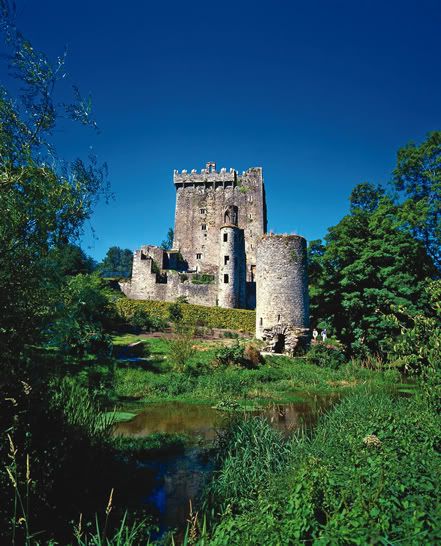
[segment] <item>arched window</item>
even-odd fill
[[[238,225],[238,207],[233,205],[231,205],[225,210],[224,217],[224,224]]]

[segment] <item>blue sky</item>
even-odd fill
[[[347,212],[349,192],[355,184],[366,181],[386,183],[390,178],[398,148],[410,140],[421,141],[429,130],[441,129],[441,5],[438,0],[278,1],[186,1],[17,0],[18,25],[35,46],[54,58],[68,46],[68,73],[84,94],[91,93],[101,133],[96,135],[88,131],[59,129],[54,136],[61,153],[68,157],[86,156],[91,145],[101,161],[107,162],[115,200],[109,205],[99,205],[83,238],[83,247],[98,260],[112,244],[133,249],[144,243],[159,243],[173,222],[174,206],[173,169],[200,169],[208,160],[241,171],[253,166],[263,166],[268,199],[268,227],[277,232],[297,232],[309,239],[319,238]]]

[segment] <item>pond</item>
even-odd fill
[[[181,529],[185,527],[189,512],[189,501],[197,508],[197,500],[213,469],[209,449],[216,437],[217,431],[221,429],[231,412],[220,411],[208,406],[181,402],[169,402],[165,403],[150,404],[143,408],[138,408],[139,413],[130,421],[116,424],[114,428],[114,434],[132,437],[142,437],[154,433],[184,433],[194,438],[195,442],[188,446],[185,451],[177,454],[160,455],[155,459],[147,458],[139,464],[153,475],[153,489],[150,482],[144,497],[138,500],[140,504],[149,505],[159,517],[160,535],[170,529]],[[274,404],[258,411],[248,412],[257,415],[262,415],[268,419],[273,426],[287,435],[302,427],[309,428],[314,425],[319,415],[328,409],[339,397],[335,395],[319,396],[304,395],[304,400],[288,404]]]

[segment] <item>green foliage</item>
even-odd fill
[[[109,437],[109,428],[113,423],[113,414],[102,414],[96,401],[87,388],[82,387],[79,383],[72,379],[68,378],[65,378],[52,384],[51,389],[52,390],[51,403],[55,408],[63,413],[69,426],[79,429],[86,432],[88,437],[97,441]]]
[[[257,417],[251,418],[240,417],[231,420],[227,428],[221,431],[215,446],[219,468],[206,492],[206,505],[217,511],[227,509],[234,512],[244,509],[254,500],[273,474],[281,470],[286,464],[290,451],[280,432],[273,429],[266,419]]]
[[[262,359],[260,352],[255,345],[249,343],[245,345],[236,341],[236,343],[232,345],[223,347],[216,352],[216,362],[222,366],[233,365],[251,368],[255,368],[261,363]]]
[[[138,333],[142,331],[161,331],[167,328],[168,324],[165,320],[158,316],[150,314],[141,308],[135,308],[133,314],[129,317],[128,322],[130,326],[134,328]]]
[[[102,277],[130,277],[132,269],[133,254],[131,250],[127,249],[123,249],[117,246],[112,246],[108,250],[104,259],[99,265],[99,270]]]
[[[185,447],[189,443],[190,439],[187,435],[179,433],[163,433],[159,432],[140,437],[117,436],[112,439],[112,444],[114,448],[126,454],[130,454],[140,458],[153,457],[173,453],[178,453],[184,451]]]
[[[171,303],[168,310],[169,314],[169,320],[175,323],[177,323],[181,321],[183,317],[182,311],[181,308],[181,304],[178,302],[173,302],[175,303]]]
[[[398,333],[396,328],[387,318],[392,306],[406,308],[411,315],[424,307],[424,280],[435,272],[432,263],[420,241],[415,239],[403,223],[399,206],[393,203],[389,197],[384,196],[381,189],[374,191],[374,187],[363,185],[354,189],[352,197],[354,204],[351,214],[344,217],[336,226],[329,229],[325,246],[315,240],[310,246],[311,309],[315,323],[322,327],[330,327],[354,355],[365,356],[370,353],[385,353],[385,339]]]
[[[167,235],[165,240],[163,240],[160,246],[163,250],[171,250],[173,247],[174,232],[173,228],[170,227],[167,232]]]
[[[221,400],[239,400],[257,404],[264,400],[271,402],[275,400],[289,402],[301,396],[303,392],[322,394],[339,392],[344,393],[354,389],[367,387],[373,389],[400,388],[400,374],[395,370],[386,369],[381,366],[366,368],[362,362],[352,362],[342,365],[336,370],[311,365],[305,358],[267,357],[265,363],[257,365],[246,361],[244,367],[240,366],[219,366],[216,356],[219,350],[214,348],[211,343],[206,344],[192,340],[193,349],[197,349],[180,371],[175,370],[170,355],[169,341],[155,338],[147,340],[150,355],[141,369],[126,365],[117,367],[113,375],[115,395],[119,397],[144,398],[157,401],[175,399],[199,401],[216,404]],[[137,340],[136,336],[125,336],[121,338],[127,344]],[[118,338],[114,338],[114,345],[119,346]],[[249,344],[244,348],[248,352]]]
[[[297,435],[290,445],[282,440],[276,443],[269,442],[260,424],[254,426],[260,432],[240,443],[231,438],[222,449],[224,462],[212,488],[228,506],[210,534],[209,544],[287,544],[310,543],[337,544],[437,543],[441,539],[440,528],[441,515],[438,500],[441,492],[438,479],[441,463],[437,450],[440,442],[440,418],[420,399],[393,399],[386,395],[360,394],[346,399],[320,422],[312,438]],[[282,464],[273,468],[268,464],[281,451]],[[248,459],[249,446],[256,446],[254,458]],[[250,466],[252,480],[246,481],[246,465]],[[258,483],[258,491],[253,490],[253,483]],[[257,474],[262,467],[262,476]]]
[[[177,370],[182,371],[196,352],[193,339],[194,335],[194,328],[180,323],[176,323],[174,337],[168,341],[170,358]]]
[[[210,284],[214,283],[214,279],[215,279],[214,275],[206,274],[194,274],[191,279],[192,284]]]
[[[399,150],[397,157],[397,166],[394,172],[394,186],[403,196],[402,215],[403,220],[411,230],[415,237],[421,241],[439,270],[441,270],[441,131],[435,131],[428,134],[426,140],[419,145],[411,143]]]
[[[306,357],[308,362],[319,367],[327,367],[333,369],[337,369],[346,362],[346,358],[344,352],[337,347],[318,342],[312,345],[309,350]]]
[[[117,528],[113,530],[108,530],[108,522],[110,511],[105,518],[103,526],[100,524],[98,516],[95,519],[95,524],[92,530],[90,525],[82,526],[79,524],[74,529],[74,536],[75,542],[71,543],[77,546],[137,546],[142,543],[147,545],[153,544],[150,540],[150,534],[158,530],[145,520],[129,522],[127,511],[123,516]],[[55,546],[56,542],[47,544],[47,546]]]
[[[65,244],[51,249],[48,255],[48,261],[50,268],[55,270],[61,278],[65,276],[73,276],[79,274],[92,274],[96,267],[96,263],[91,257],[87,256],[83,250],[78,246],[74,244]]]
[[[389,341],[391,345],[389,352],[390,359],[403,367],[406,371],[419,373],[428,368],[441,368],[441,280],[429,282],[425,289],[429,301],[425,314],[420,314],[413,316],[398,308],[390,317],[391,321],[400,328],[400,335]]]
[[[236,344],[229,346],[225,346],[218,350],[216,354],[216,358],[220,365],[242,365],[244,362],[244,346],[238,343],[234,343]]]
[[[213,328],[222,328],[240,331],[254,332],[255,328],[255,311],[236,309],[229,309],[218,307],[209,307],[191,304],[181,305],[182,317],[183,322],[193,324],[202,324],[205,326]],[[169,309],[172,303],[161,301],[146,301],[132,300],[121,298],[115,304],[120,315],[124,320],[131,315],[136,307],[144,308],[146,312],[160,317],[165,320],[169,320]]]
[[[65,248],[67,243],[78,237],[84,221],[88,219],[100,194],[108,195],[108,188],[105,182],[105,168],[98,168],[94,157],[88,163],[78,159],[70,163],[53,161],[56,156],[49,140],[59,117],[68,117],[88,125],[94,125],[89,102],[85,102],[76,90],[74,103],[65,106],[62,112],[57,107],[59,101],[54,95],[59,80],[64,76],[64,56],[59,57],[55,65],[51,64],[46,56],[31,46],[14,26],[14,17],[6,2],[1,2],[0,27],[6,42],[6,51],[3,59],[19,81],[20,95],[17,99],[12,98],[4,87],[0,87],[0,207],[2,211],[0,219],[0,351],[2,355],[19,354],[25,344],[39,342],[45,326],[51,319],[52,312],[58,298],[55,290],[59,277],[50,260],[57,248]]]
[[[388,340],[390,344],[389,359],[407,372],[421,375],[422,385],[428,399],[438,411],[441,411],[441,281],[437,280],[428,284],[426,290],[429,300],[429,304],[425,314],[419,314],[415,316],[411,316],[398,310],[389,318],[400,328],[400,335],[396,338]]]
[[[49,331],[50,340],[51,344],[56,345],[66,353],[82,355],[87,352],[95,354],[109,355],[112,347],[111,337],[103,331],[103,325],[114,316],[112,303],[107,292],[104,288],[100,279],[95,275],[80,275],[69,278],[61,292],[61,301],[58,308],[58,318],[54,323]]]

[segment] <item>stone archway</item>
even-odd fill
[[[280,334],[276,334],[275,338],[275,342],[273,347],[273,351],[278,354],[283,354],[285,351],[285,343],[286,339],[284,334],[278,333]]]
[[[272,328],[265,328],[262,335],[262,339],[265,343],[264,351],[279,354],[284,354],[293,355],[301,349],[303,349],[310,343],[310,332],[308,328],[299,328],[286,324],[278,324]]]

